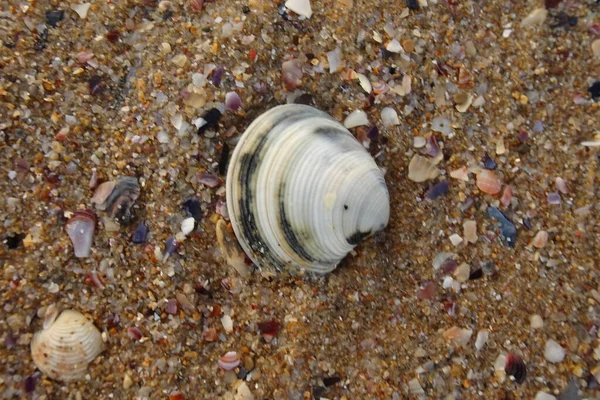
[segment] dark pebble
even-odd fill
[[[120,31],[117,29],[116,29],[109,31],[106,35],[107,41],[108,39],[111,43],[115,43],[119,40],[120,36]]]
[[[173,15],[174,14],[172,10],[167,10],[163,13],[162,17],[163,21],[169,20]]]
[[[505,370],[506,374],[514,377],[516,383],[521,384],[525,381],[527,375],[527,371],[526,366],[524,362],[521,357],[514,354],[509,354],[506,359]]]
[[[219,67],[215,69],[212,74],[211,81],[212,82],[214,86],[219,87],[221,83],[223,74],[224,73],[224,69],[223,67]]]
[[[559,5],[562,0],[545,0],[545,8],[550,9],[555,8]]]
[[[598,100],[596,99],[600,98],[600,81],[596,81],[590,86],[588,90],[592,99],[594,100]]]
[[[574,27],[578,22],[578,17],[574,16],[570,16],[568,20],[568,24],[572,27]]]
[[[483,158],[482,161],[485,168],[489,170],[495,170],[497,167],[497,163],[486,153]]]
[[[19,247],[23,240],[25,236],[24,234],[15,234],[11,235],[6,238],[6,242],[9,249],[15,249]]]
[[[197,198],[190,198],[183,202],[183,208],[186,214],[194,218],[196,222],[200,221],[202,217],[202,213],[201,209],[200,202]]]
[[[43,50],[46,46],[48,37],[48,30],[44,29],[41,34],[40,33],[36,39],[35,38],[34,49],[38,51],[39,51]]]
[[[47,12],[46,12],[45,16],[46,18],[46,22],[49,26],[53,27],[57,27],[58,23],[64,19],[64,14],[65,14],[63,10],[52,10]]]
[[[480,265],[480,269],[485,276],[490,276],[494,274],[496,270],[495,264],[494,263],[490,261],[485,261],[487,262],[482,262]]]
[[[304,93],[296,98],[294,101],[295,104],[312,105],[314,105],[314,99],[312,95],[308,93]]]
[[[168,255],[172,255],[177,249],[179,246],[179,242],[174,238],[176,237],[169,237],[166,241],[166,252]],[[154,311],[151,312],[154,313]]]
[[[247,376],[250,371],[248,371],[245,367],[241,366],[237,374],[237,378],[243,380],[245,380]]]
[[[246,14],[250,13],[251,10],[250,9],[248,6],[244,6],[242,9],[243,13]]]
[[[31,393],[35,391],[38,375],[34,374],[25,378],[23,385],[25,393]]]
[[[369,130],[367,134],[367,137],[370,139],[374,139],[378,137],[379,133],[377,126],[373,125]]]
[[[212,108],[202,117],[206,122],[207,123],[199,128],[197,133],[200,135],[207,131],[207,130],[216,126],[222,114],[221,113],[218,109],[214,108]]]
[[[476,268],[478,269],[473,269],[470,273],[469,280],[475,280],[479,279],[483,277],[483,269],[481,268]]]
[[[331,376],[327,378],[323,378],[323,385],[328,386],[334,385],[337,383],[342,381],[342,377],[341,379],[339,376]]]
[[[132,239],[133,243],[138,244],[145,243],[147,239],[148,232],[149,230],[145,222],[140,222],[137,227],[133,235]]]
[[[440,182],[431,187],[426,193],[425,197],[431,200],[434,200],[444,195],[448,192],[449,187],[448,180],[444,180]]]
[[[581,400],[581,396],[579,394],[579,390],[576,379],[572,379],[564,390],[558,395],[557,400]]]
[[[225,175],[227,171],[229,159],[230,149],[229,145],[226,143],[224,143],[221,152],[218,165],[218,170],[220,175]]]
[[[419,0],[407,0],[406,2],[409,9],[415,10],[419,10],[420,8],[418,1]]]
[[[506,242],[509,247],[514,247],[516,242],[517,232],[516,227],[513,222],[508,219],[498,208],[492,207],[488,207],[487,211],[489,215],[499,221],[501,225],[501,232]]]
[[[263,334],[274,336],[278,331],[280,327],[280,326],[279,322],[272,320],[270,321],[260,322],[257,324],[259,329],[260,333]]]
[[[94,75],[89,79],[88,84],[91,96],[92,95],[96,95],[102,93],[104,90],[104,85],[102,79],[99,75]]]
[[[529,230],[532,229],[532,224],[530,219],[528,218],[524,218],[523,221],[523,226],[527,229]]]
[[[326,388],[321,386],[317,386],[312,388],[312,394],[314,399],[320,399],[325,394],[326,390]]]

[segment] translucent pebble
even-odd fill
[[[476,350],[480,351],[485,345],[487,343],[489,336],[489,331],[485,329],[481,329],[478,333],[476,338],[475,345]]]
[[[452,133],[451,123],[450,119],[443,117],[435,117],[432,121],[432,130],[442,133],[445,135],[448,135]]]
[[[193,231],[195,224],[195,220],[192,216],[188,218],[184,219],[181,224],[181,231],[184,235],[188,235],[189,234]]]
[[[559,344],[551,339],[546,342],[544,353],[544,356],[547,361],[554,363],[559,363],[563,361],[565,357],[566,353],[565,349]]]
[[[544,323],[542,317],[539,315],[535,314],[530,316],[530,324],[531,328],[535,329],[539,329],[543,327],[544,325]]]

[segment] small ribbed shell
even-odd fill
[[[35,334],[31,342],[31,352],[33,360],[38,369],[53,379],[67,382],[82,379],[90,362],[94,360],[102,351],[103,345],[101,334],[91,321],[79,312],[72,310],[65,310],[60,315],[50,326]]]
[[[328,115],[310,106],[291,104],[276,107],[259,116],[242,135],[232,155],[227,176],[227,204],[233,228],[242,248],[257,266],[284,270],[290,267],[323,273],[331,271],[356,245],[360,240],[384,228],[388,222],[390,209],[388,191],[381,171],[364,148],[347,129]]]

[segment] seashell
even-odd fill
[[[472,335],[473,331],[470,329],[464,329],[454,326],[444,331],[442,335],[446,341],[452,342],[458,346],[465,347],[469,341]]]
[[[477,179],[476,183],[478,188],[485,193],[494,195],[500,192],[502,188],[502,183],[497,177],[495,173],[489,170],[481,170],[477,175]]]
[[[536,235],[532,241],[532,245],[537,248],[543,248],[546,244],[548,240],[548,235],[547,231],[543,230],[540,230]]]
[[[82,314],[73,310],[65,310],[60,315],[51,325],[35,334],[31,342],[31,352],[33,360],[38,369],[53,379],[64,381],[74,381],[84,377],[88,364],[94,360],[103,350],[103,344],[101,334],[91,321]]]
[[[414,155],[409,164],[408,169],[408,178],[415,182],[424,182],[424,181],[436,178],[439,175],[440,171],[430,159],[423,157],[419,155]]]
[[[521,384],[526,380],[527,372],[526,365],[520,356],[511,353],[506,356],[505,373],[510,376],[514,378],[516,383]]]
[[[75,256],[78,258],[85,258],[90,256],[91,252],[96,222],[96,216],[91,210],[79,210],[74,212],[73,216],[68,221],[65,228],[70,238],[73,245]]]
[[[460,168],[450,172],[450,176],[455,179],[461,180],[466,182],[469,181],[468,172],[467,168],[466,167],[462,167]]]
[[[286,61],[282,63],[282,79],[285,89],[289,91],[292,91],[302,84],[302,80],[303,74],[302,69],[302,64],[300,60],[296,59]]]
[[[222,369],[228,371],[233,369],[240,365],[241,361],[241,360],[238,354],[234,351],[231,351],[226,353],[221,357],[220,358],[218,362],[218,366]]]
[[[507,185],[504,189],[500,200],[501,204],[507,207],[511,204],[511,200],[513,196],[513,191],[511,186]]]
[[[388,84],[386,82],[382,81],[377,81],[379,82],[375,82],[372,86],[373,92],[376,95],[388,93],[390,89]]]
[[[107,198],[103,206],[108,211],[112,218],[116,219],[120,222],[127,224],[133,219],[132,208],[140,193],[140,190],[137,178],[125,176],[118,179],[113,190]]]
[[[238,94],[234,91],[233,91],[226,93],[225,102],[226,109],[233,111],[237,111],[241,107],[242,103],[241,99]]]
[[[363,74],[358,73],[357,75],[359,82],[360,85],[366,93],[371,93],[372,89],[372,86],[368,78]]]
[[[400,123],[397,113],[394,108],[390,107],[386,107],[382,109],[381,113],[381,117],[382,123],[385,127],[389,127],[399,125]]]
[[[347,129],[353,128],[359,126],[368,125],[369,123],[367,115],[364,111],[360,110],[355,110],[348,115],[344,121],[344,127],[349,128]]]
[[[240,139],[233,153],[227,177],[227,204],[233,229],[244,251],[257,266],[273,267],[280,270],[287,266],[303,268],[310,271],[323,273],[331,271],[361,240],[382,229],[387,225],[390,211],[388,191],[381,171],[361,144],[342,125],[326,114],[309,106],[294,104],[275,107],[262,115],[251,124]]]
[[[108,181],[101,184],[97,187],[91,200],[94,203],[98,205],[98,209],[104,210],[103,206],[107,199],[113,191],[116,185],[116,181]]]
[[[559,192],[564,193],[562,194],[567,194],[569,193],[568,188],[564,179],[560,177],[557,177],[555,181],[555,185]]]

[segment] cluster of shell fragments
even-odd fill
[[[274,107],[254,120],[241,137],[232,155],[227,177],[227,205],[233,228],[242,248],[255,264],[261,267],[274,267],[278,270],[296,268],[323,273],[331,271],[361,240],[386,227],[390,213],[389,196],[382,172],[365,149],[346,128],[328,115],[310,106],[294,104]]]

